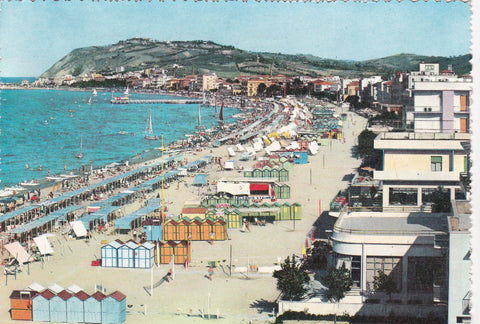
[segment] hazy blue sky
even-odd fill
[[[470,9],[468,4],[461,2],[447,3],[434,1],[413,3],[409,1],[384,3],[359,3],[339,1],[335,3],[259,3],[251,0],[247,3],[240,2],[196,3],[192,1],[140,2],[98,2],[86,1],[58,2],[38,1],[3,2],[0,17],[0,64],[1,76],[38,76],[73,49],[94,45],[107,45],[133,37],[147,37],[159,40],[209,40],[219,43],[253,51],[312,54],[320,57],[357,60],[376,58],[402,53],[448,56],[470,53]]]

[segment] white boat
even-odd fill
[[[61,177],[60,177],[47,176],[46,179],[49,181],[60,181],[65,179]]]
[[[201,130],[205,130],[206,128],[206,126],[202,125],[201,117],[200,104],[198,107],[198,126],[197,124],[196,129]]]
[[[92,100],[92,99],[90,96],[87,102],[87,104],[91,104]]]
[[[33,180],[29,181],[25,181],[20,183],[21,186],[37,186],[39,185],[37,181]]]
[[[80,150],[79,152],[76,156],[77,159],[79,159],[83,158],[84,155],[82,151],[82,143],[83,145],[82,141],[83,137],[81,135],[80,146]]]
[[[94,95],[92,96],[97,96],[97,92],[95,88],[94,87],[92,94]]]
[[[127,96],[125,97],[129,96],[129,88],[127,87],[124,93],[124,96]]]
[[[153,134],[153,128],[152,123],[151,110],[149,110],[149,114],[145,130],[145,134],[144,138],[148,140],[158,140],[158,137]],[[127,89],[128,91],[128,88]]]
[[[48,121],[46,119],[43,123],[43,125],[46,125],[44,126],[48,125]]]

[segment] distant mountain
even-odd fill
[[[167,42],[141,38],[133,38],[110,45],[86,47],[73,50],[42,74],[43,77],[53,77],[68,74],[75,76],[95,72],[104,73],[114,71],[116,67],[123,66],[128,71],[150,68],[155,65],[167,70],[171,73],[175,72],[178,77],[191,74],[193,68],[196,74],[214,72],[223,77],[234,77],[241,74],[281,74],[292,76],[305,74],[313,76],[330,75],[351,76],[390,75],[395,71],[407,71],[418,70],[418,63],[423,62],[440,63],[440,70],[446,69],[448,64],[452,64],[455,72],[459,75],[470,73],[471,67],[470,60],[471,54],[453,57],[439,57],[423,56],[412,54],[400,54],[383,58],[363,61],[356,61],[325,59],[310,55],[291,55],[278,53],[256,52],[245,51],[231,46],[222,45],[209,41],[177,41]]]

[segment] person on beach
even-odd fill
[[[173,273],[172,269],[169,269],[165,277],[165,280],[166,278],[167,282],[171,282],[169,281],[173,280],[172,277],[172,273]]]
[[[251,232],[250,228],[250,224],[248,220],[245,221],[246,229],[249,231],[247,232]]]
[[[214,272],[213,268],[211,265],[208,270],[208,277],[211,282],[213,277]]]

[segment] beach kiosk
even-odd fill
[[[140,245],[134,250],[135,258],[134,262],[135,268],[150,268],[153,266],[154,262],[154,253],[155,247],[152,243],[148,242],[146,242]]]
[[[106,297],[101,291],[97,291],[84,301],[84,323],[102,323],[102,300]]]
[[[135,258],[134,255],[135,251],[138,246],[137,244],[131,241],[129,241],[121,246],[118,250],[118,257],[117,261],[118,265],[117,266],[121,268],[133,268],[134,266],[134,262]]]
[[[126,319],[126,296],[118,291],[116,291],[111,294],[107,296],[101,301],[102,307],[102,323],[119,323],[117,324],[123,323]]]
[[[32,298],[32,320],[39,322],[46,322],[50,321],[50,300],[56,295],[52,292],[48,288]]]
[[[102,267],[117,267],[118,265],[118,249],[123,245],[116,241],[112,241],[101,248],[101,259],[102,259],[101,263]]]
[[[54,296],[50,300],[50,321],[55,322],[67,322],[67,300],[71,298],[72,294],[65,290],[63,290]]]
[[[85,322],[84,313],[85,312],[84,307],[84,301],[90,297],[87,293],[82,290],[72,295],[72,297],[67,300],[67,322],[74,323],[78,323]]]
[[[12,320],[27,320],[32,321],[32,301],[33,297],[37,295],[37,292],[31,291],[13,290],[10,296],[10,311]]]

